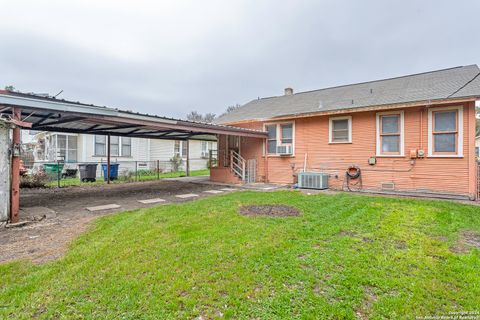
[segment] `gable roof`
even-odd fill
[[[480,70],[477,65],[469,65],[410,75],[380,80],[333,87],[288,95],[256,99],[231,112],[216,119],[215,123],[233,123],[248,120],[265,120],[280,117],[295,116],[307,113],[325,112],[374,106],[390,105],[402,103],[463,98],[470,97],[480,97]]]

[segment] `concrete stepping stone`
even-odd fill
[[[207,190],[203,192],[207,193],[216,194],[222,193],[225,191],[219,190]]]
[[[223,188],[219,190],[226,191],[235,191],[238,189],[232,188]]]
[[[183,198],[181,199],[188,198],[196,197],[200,196],[197,194],[180,194],[182,195],[177,195],[174,197]]]
[[[116,204],[108,204],[106,205],[97,206],[91,207],[86,207],[86,211],[87,210],[91,212],[99,211],[104,210],[116,209],[121,208],[121,206]]]
[[[163,199],[157,198],[152,198],[154,199],[136,200],[140,203],[145,204],[150,204],[164,202],[166,201]]]

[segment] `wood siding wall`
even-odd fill
[[[295,155],[290,157],[264,156],[264,145],[262,139],[242,138],[240,154],[246,159],[257,159],[257,180],[275,183],[294,183],[295,174],[303,169],[305,157],[307,170],[326,172],[330,174],[330,186],[339,190],[343,187],[347,167],[353,164],[361,167],[363,188],[367,190],[382,190],[382,183],[394,183],[396,191],[407,191],[444,193],[475,197],[476,191],[475,133],[475,102],[463,103],[463,158],[436,158],[428,157],[428,109],[435,106],[400,109],[404,111],[404,140],[405,144],[404,157],[377,157],[376,165],[368,165],[368,158],[376,155],[376,111],[345,114],[352,116],[352,143],[336,144],[329,144],[329,116],[319,116],[306,118],[292,119],[295,123]],[[237,126],[255,129],[263,129],[264,122],[241,123]],[[410,159],[410,150],[425,150],[426,158]],[[222,135],[219,140],[219,150],[225,150],[225,139]]]

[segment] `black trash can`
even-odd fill
[[[96,178],[97,164],[79,164],[80,178],[81,182],[95,182]]]

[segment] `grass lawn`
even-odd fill
[[[307,196],[297,192],[283,191],[271,193],[241,192],[207,198],[189,203],[167,205],[111,215],[98,219],[89,232],[72,243],[68,254],[62,259],[43,265],[19,262],[0,265],[0,318],[48,318],[149,319],[194,318],[287,319],[292,318],[381,319],[414,318],[418,316],[445,315],[451,311],[480,311],[480,249],[464,247],[459,254],[452,251],[465,231],[480,233],[480,207],[445,202],[371,197],[348,194]],[[301,210],[302,216],[281,218],[243,216],[237,213],[241,204],[289,204]]]
[[[139,181],[151,181],[166,178],[172,178],[186,176],[186,171],[170,172],[161,173],[158,175],[149,171],[148,173],[139,172],[138,177],[132,176],[127,179],[125,177],[119,176],[118,180],[111,181],[114,183],[123,183]],[[68,186],[72,186],[93,184],[97,185],[106,183],[102,177],[98,177],[95,182],[84,183],[80,181],[79,176],[74,178],[66,178],[60,180],[60,186],[64,187]],[[209,169],[201,169],[199,170],[194,170],[190,171],[190,176],[205,176],[210,174]],[[55,176],[52,177],[53,180],[47,183],[47,187],[57,187],[58,183]]]

